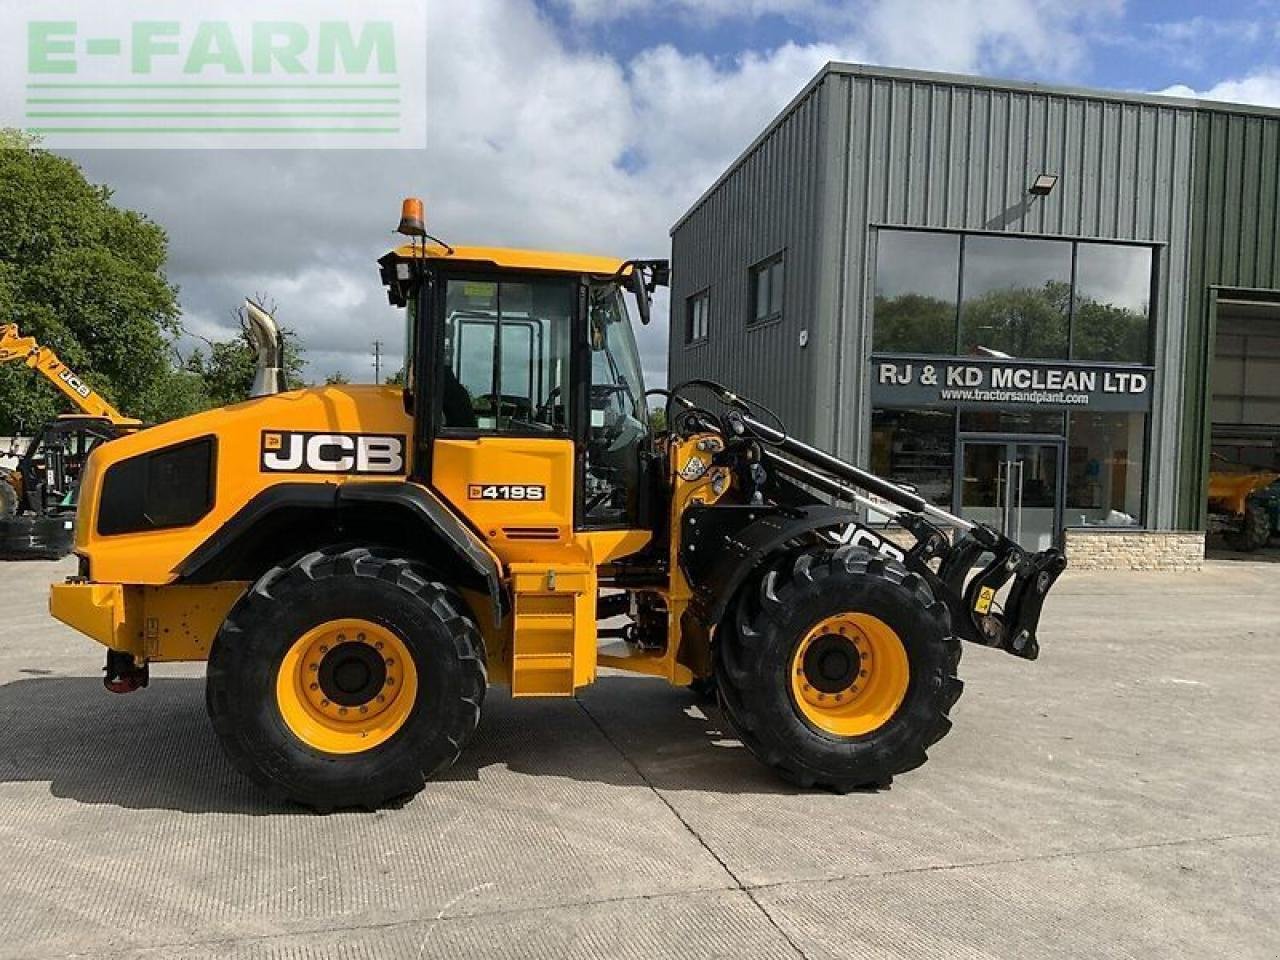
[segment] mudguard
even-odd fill
[[[497,623],[503,619],[508,606],[498,563],[478,536],[432,491],[415,483],[278,484],[258,494],[177,566],[178,583],[211,583],[230,580],[255,580],[263,571],[264,557],[279,563],[282,558],[272,555],[275,542],[291,542],[299,553],[343,538],[367,540],[371,532],[365,525],[374,519],[379,534],[394,533],[394,541],[384,545],[403,548],[436,565],[445,557],[453,561],[449,570],[461,584],[488,594]]]
[[[708,629],[720,621],[735,593],[760,565],[794,539],[820,531],[835,544],[852,543],[900,562],[905,561],[906,553],[875,531],[859,523],[852,509],[824,504],[797,506],[770,505],[748,506],[694,506],[687,510],[682,523],[681,567],[694,592],[689,611]]]

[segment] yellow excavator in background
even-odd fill
[[[16,324],[0,325],[0,364],[21,363],[45,377],[78,411],[47,422],[22,453],[15,468],[0,468],[0,559],[56,558],[68,553],[71,545],[74,507],[80,474],[89,452],[103,442],[140,429],[141,421],[125,416],[62,361],[53,350],[20,333]]]

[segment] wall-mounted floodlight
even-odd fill
[[[1047,196],[1053,191],[1059,179],[1058,175],[1043,173],[1037,176],[1030,189],[1031,194],[1037,196]]]

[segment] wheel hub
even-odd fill
[[[305,742],[325,752],[352,753],[372,748],[392,736],[403,724],[412,709],[417,689],[417,673],[405,643],[393,632],[372,621],[345,619],[324,622],[303,635],[291,646],[280,665],[277,682],[277,701],[286,724]]]
[[[905,698],[910,676],[906,650],[896,632],[877,617],[858,612],[849,612],[828,617],[814,626],[797,645],[793,654],[791,674],[793,699],[801,715],[820,730],[839,736],[859,736],[873,731],[889,721]]]
[[[828,633],[820,636],[810,644],[804,655],[803,664],[805,681],[816,690],[829,695],[848,690],[860,673],[862,658],[855,643],[848,637],[833,633]]]
[[[346,707],[359,707],[374,699],[384,688],[388,673],[386,661],[372,645],[362,641],[348,641],[331,648],[321,661],[317,672],[320,690],[328,700]]]

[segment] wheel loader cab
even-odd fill
[[[509,573],[506,590],[510,600],[509,647],[494,659],[498,678],[509,679],[514,695],[569,695],[596,677],[596,604],[600,567],[643,550],[650,542],[653,442],[646,416],[643,377],[627,304],[632,286],[627,265],[616,259],[416,245],[399,249],[381,261],[392,301],[407,310],[406,407],[414,416],[413,481],[436,492],[484,542]]]
[[[639,531],[645,526],[647,485],[640,481],[653,452],[645,409],[643,376],[625,299],[627,284],[618,262],[611,274],[532,272],[456,262],[456,256],[420,256],[410,261],[420,275],[405,304],[413,324],[407,367],[409,401],[415,416],[416,480],[432,485],[478,528],[503,559],[518,559],[529,551],[511,543],[540,539],[563,544],[590,530]]]

